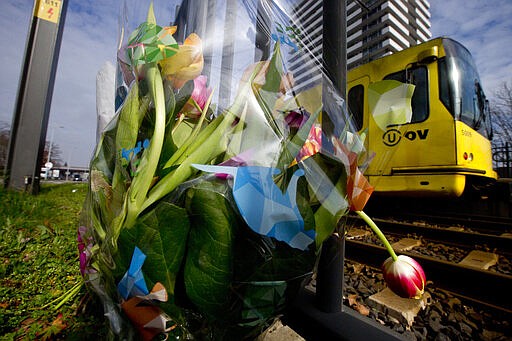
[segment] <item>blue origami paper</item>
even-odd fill
[[[138,296],[143,296],[149,294],[145,280],[142,271],[142,266],[147,256],[137,247],[135,247],[134,250],[129,268],[121,280],[118,284],[118,290],[121,295],[126,301],[129,297]]]
[[[233,187],[233,195],[238,208],[244,220],[252,230],[260,234],[285,242],[292,247],[304,250],[314,241],[315,235],[314,230],[304,230],[304,221],[299,211],[296,201],[297,180],[305,173],[300,169],[294,173],[285,193],[274,183],[273,176],[280,173],[279,169],[267,167],[256,166],[238,167],[202,165],[193,164],[195,168],[206,172],[227,174],[232,176],[234,180]]]

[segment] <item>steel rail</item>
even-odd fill
[[[472,247],[476,245],[482,246],[484,245],[491,249],[495,249],[507,255],[512,254],[512,238],[508,237],[504,237],[497,235],[456,230],[443,227],[436,227],[422,226],[418,224],[392,221],[386,219],[375,218],[373,219],[381,230],[385,232],[403,234],[407,233],[420,235],[430,241],[434,241],[449,245]],[[351,217],[348,223],[362,221],[359,217]]]
[[[402,214],[401,217],[415,219],[423,219],[432,223],[437,223],[445,225],[460,225],[480,231],[484,231],[489,232],[494,231],[497,233],[503,233],[508,231],[512,231],[512,219],[508,218],[498,217],[494,219],[491,217],[475,216],[469,215],[463,216],[459,214],[451,213],[446,213],[442,215],[438,215],[418,213]]]
[[[512,314],[512,276],[474,268],[407,252],[400,252],[400,254],[408,255],[418,261],[422,266],[426,274],[428,280],[432,281],[435,286],[477,301],[486,303],[490,306],[498,307],[503,311]],[[380,267],[384,260],[389,257],[388,253],[384,247],[353,240],[346,240],[346,258],[351,260],[369,265],[375,267]]]

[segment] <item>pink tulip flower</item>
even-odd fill
[[[404,298],[420,298],[424,291],[426,280],[425,274],[419,263],[412,258],[404,255],[399,255],[395,261],[390,257],[382,264],[382,269],[385,281],[390,289],[396,294]]]

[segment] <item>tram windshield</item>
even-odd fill
[[[438,61],[439,73],[440,99],[456,120],[462,121],[483,135],[489,138],[491,137],[491,128],[489,111],[485,95],[482,89],[478,73],[470,52],[464,47],[456,41],[449,39],[443,39],[443,45],[447,56]]]

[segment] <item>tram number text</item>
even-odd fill
[[[472,137],[472,132],[464,129],[462,129],[461,132],[462,135],[468,137]]]
[[[396,129],[389,129],[384,133],[383,138],[383,143],[388,146],[394,146],[398,144],[403,137],[410,141],[413,141],[417,139],[424,140],[428,137],[429,129],[417,130],[413,131],[413,130],[402,133]]]

